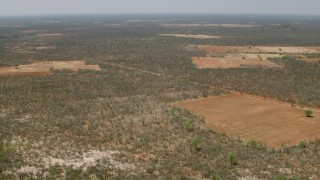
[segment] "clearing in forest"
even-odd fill
[[[320,60],[316,58],[309,58],[308,55],[311,54],[316,54],[320,53],[320,47],[283,47],[279,46],[275,47],[267,46],[230,46],[208,45],[201,45],[197,46],[187,46],[186,49],[188,51],[202,51],[207,52],[207,57],[194,57],[193,62],[197,68],[230,68],[249,67],[260,66],[272,68],[276,67],[280,67],[282,66],[273,62],[269,61],[270,58],[279,58],[288,55],[293,56],[308,62],[317,62]]]
[[[169,36],[181,38],[188,38],[203,39],[217,39],[221,37],[217,36],[208,35],[198,34],[194,35],[184,34],[158,34],[161,36]]]
[[[249,28],[261,26],[262,25],[246,24],[210,24],[196,23],[192,23],[190,24],[162,24],[162,26],[169,27],[185,27],[183,28],[188,27],[216,27],[233,28]]]
[[[84,70],[92,70],[99,71],[102,69],[97,65],[86,65],[84,60],[77,60],[75,61],[47,61],[35,62],[31,64],[24,65],[20,65],[15,67],[0,67],[0,76],[40,76],[51,75],[53,74],[53,70],[69,70],[73,71]]]
[[[63,36],[63,34],[61,33],[51,33],[49,34],[38,34],[35,36],[40,37],[46,37],[59,36]]]
[[[305,110],[301,108],[291,107],[291,104],[277,102],[248,95],[242,95],[235,93],[231,93],[233,94],[181,102],[176,103],[177,106],[188,110],[198,116],[205,118],[206,123],[205,127],[221,133],[225,133],[231,136],[240,138],[245,141],[249,141],[254,140],[268,147],[278,148],[284,145],[296,145],[303,141],[307,142],[314,141],[320,138],[320,112],[315,110],[314,113],[314,117],[308,119],[305,115]]]
[[[221,58],[217,57],[195,57],[193,58],[193,62],[197,67],[198,68],[232,68],[251,67],[255,67],[260,66],[258,67],[277,68],[281,68],[282,66],[268,60],[261,60],[257,58],[244,59],[236,57],[230,58],[224,58],[226,57]]]
[[[211,52],[220,52],[229,53],[233,52],[233,53],[237,52],[242,53],[267,53],[286,54],[305,54],[316,53],[320,53],[320,47],[292,47],[272,46],[229,46],[209,45],[200,45],[195,48],[200,51]]]

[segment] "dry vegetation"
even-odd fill
[[[244,108],[241,103],[246,100],[235,96],[236,104],[225,103],[226,96],[219,96],[227,93],[231,90],[273,99],[298,106],[312,107],[320,107],[320,64],[300,61],[298,56],[281,56],[267,61],[269,53],[262,53],[262,61],[281,64],[282,68],[263,68],[259,67],[244,68],[197,69],[192,62],[192,57],[202,57],[217,58],[221,56],[254,58],[260,52],[247,50],[259,47],[319,47],[320,42],[319,33],[320,22],[315,20],[302,31],[294,25],[268,26],[270,19],[233,18],[220,16],[198,17],[191,21],[189,17],[174,21],[178,23],[219,24],[224,22],[238,24],[254,21],[265,26],[246,28],[224,28],[205,26],[188,28],[176,27],[166,27],[156,22],[146,21],[127,23],[128,17],[70,17],[45,18],[41,21],[32,18],[16,19],[0,18],[0,68],[12,71],[21,71],[25,68],[42,69],[47,73],[50,68],[55,74],[51,76],[0,76],[0,179],[272,179],[282,177],[293,179],[320,179],[320,145],[318,141],[308,143],[306,139],[297,146],[285,147],[275,150],[258,143],[258,139],[247,142],[235,137],[220,133],[219,129],[207,129],[206,119],[174,105],[178,101],[217,96],[223,101],[212,110],[221,111],[219,116],[232,124],[230,117],[241,113],[232,108],[223,110],[219,105],[224,103],[228,106],[243,109],[243,116],[248,115],[266,120],[270,117],[289,115],[293,125],[300,123],[303,129],[313,132],[317,129],[318,117],[317,111],[305,124],[304,112],[284,105],[273,106],[263,100],[255,100],[256,107],[246,105],[255,111],[260,103],[264,113],[254,112]],[[212,34],[226,38],[206,39],[162,37],[158,34],[173,34]],[[215,44],[224,48],[223,52],[199,51],[197,46]],[[235,47],[242,47],[248,51],[226,52],[231,44]],[[320,59],[319,53],[302,55],[312,59]],[[149,20],[177,19],[175,17],[153,17]],[[291,128],[288,121],[283,121],[282,129],[286,132],[287,125]],[[186,51],[185,47],[191,44],[196,45],[192,51]],[[56,47],[51,49],[34,50],[35,47]],[[239,125],[240,128],[252,128],[247,132],[253,132],[254,125],[249,127]],[[301,133],[296,140],[304,138],[305,131]],[[73,62],[72,59],[84,59],[87,64],[83,61]],[[106,26],[105,24],[121,24],[121,26]],[[272,19],[273,23],[282,23],[276,19]],[[140,17],[130,17],[130,19],[143,19]],[[50,63],[46,60],[60,60]],[[312,130],[309,124],[316,126]],[[40,39],[37,33],[42,34]],[[88,66],[91,70],[85,70]]]

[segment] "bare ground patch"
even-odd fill
[[[52,46],[37,46],[39,47],[34,47],[35,50],[45,50],[56,49],[56,47]]]
[[[244,24],[202,24],[192,23],[190,24],[162,24],[163,26],[170,27],[216,27],[233,28],[249,28],[261,26],[261,25]]]
[[[22,33],[27,34],[31,33],[35,33],[39,31],[37,30],[29,29],[31,30],[26,30],[22,31]]]
[[[159,36],[169,36],[181,38],[188,38],[203,39],[217,39],[221,37],[217,36],[207,35],[199,34],[195,35],[181,34],[159,34]]]
[[[300,47],[270,46],[230,46],[208,45],[201,45],[195,46],[191,45],[186,47],[186,51],[202,51],[207,52],[207,57],[203,57],[193,58],[193,62],[197,65],[198,68],[228,68],[228,66],[232,68],[237,67],[244,65],[260,65],[268,67],[275,67],[276,64],[267,60],[270,58],[280,58],[287,55],[292,56],[304,61],[314,63],[319,62],[320,58],[311,58],[307,55],[315,55],[320,53],[320,47]]]
[[[249,53],[269,53],[288,54],[297,54],[320,53],[320,47],[294,47],[274,46],[228,46],[208,45],[198,45],[196,49],[200,51],[211,52],[222,52],[226,53],[230,52]]]
[[[53,74],[53,70],[69,70],[73,71],[84,70],[92,70],[99,71],[102,69],[97,65],[86,65],[84,60],[77,60],[75,61],[47,61],[35,62],[31,64],[24,65],[20,65],[16,67],[0,67],[0,76],[40,76],[49,75]]]
[[[47,33],[45,34],[38,34],[35,36],[40,37],[46,37],[59,36],[63,36],[63,34],[61,33]]]
[[[223,132],[231,136],[240,138],[246,141],[255,140],[269,147],[278,148],[284,145],[297,145],[301,140],[308,142],[318,140],[320,137],[320,112],[315,109],[313,118],[308,118],[305,116],[304,109],[292,107],[290,104],[275,102],[253,97],[248,95],[242,95],[232,93],[234,94],[229,95],[179,102],[175,104],[180,107],[188,110],[198,116],[204,117],[206,121],[206,128],[213,129],[219,132]]]
[[[277,64],[266,59],[267,56],[261,57],[261,59],[254,55],[239,55],[240,57],[235,56],[235,57],[231,56],[223,57],[195,57],[193,58],[193,62],[196,66],[198,68],[233,68],[250,67],[254,67],[259,66],[271,68],[278,68],[282,67],[281,65]]]

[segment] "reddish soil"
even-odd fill
[[[87,65],[86,66],[85,61],[79,60],[77,61],[46,61],[36,62],[31,64],[25,65],[19,65],[17,68],[13,67],[0,67],[0,76],[44,76],[53,74],[52,70],[69,70],[73,71],[84,70],[92,70],[99,71],[101,70],[99,66],[100,65]]]
[[[303,140],[307,142],[318,140],[320,137],[320,110],[314,110],[314,118],[309,118],[305,117],[304,109],[293,107],[289,104],[276,102],[254,97],[247,95],[242,95],[233,93],[229,95],[179,102],[175,104],[178,106],[188,110],[197,115],[205,118],[206,122],[205,127],[210,129],[212,128],[218,132],[223,132],[231,136],[240,138],[246,141],[254,140],[269,147],[278,148],[284,145],[296,145]]]

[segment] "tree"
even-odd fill
[[[230,165],[232,165],[232,166],[237,164],[236,160],[236,156],[233,152],[229,152],[227,155],[227,159]]]
[[[313,111],[309,109],[307,110],[305,110],[306,117],[312,117],[312,115]]]

